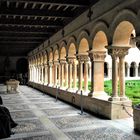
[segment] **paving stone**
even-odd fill
[[[38,119],[33,119],[35,120],[27,120],[21,121],[17,121],[18,125],[17,127],[12,130],[16,133],[23,133],[27,132],[25,133],[35,132],[44,131],[45,130],[46,131],[47,130]]]
[[[8,107],[11,113],[12,117],[19,125],[15,128],[13,130],[16,134],[5,140],[61,140],[61,138],[64,140],[68,139],[75,140],[140,140],[140,136],[133,132],[133,122],[132,118],[128,119],[114,120],[105,120],[92,115],[88,114],[81,116],[79,110],[61,101],[55,102],[55,98],[51,97],[46,94],[45,95],[35,89],[25,86],[20,86],[20,94],[9,94],[5,93],[6,86],[0,85],[0,96],[2,96],[4,103],[4,105]]]
[[[15,112],[11,112],[11,115],[13,119],[20,119],[25,118],[23,119],[27,118],[25,119],[32,118],[36,117],[34,113],[31,111],[17,111]]]

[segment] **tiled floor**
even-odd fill
[[[101,119],[87,113],[81,117],[80,110],[58,100],[57,103],[54,98],[44,94],[36,90],[26,86],[20,86],[20,93],[18,94],[12,93],[14,94],[7,94],[5,91],[6,87],[0,84],[0,96],[2,96],[5,106],[9,108],[11,114],[14,119],[19,125],[13,130],[15,134],[5,140],[140,140],[140,136],[136,135],[133,130],[133,122],[132,118],[127,119],[115,120],[111,120]]]

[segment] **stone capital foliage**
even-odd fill
[[[89,57],[90,57],[92,61],[104,61],[104,60],[106,56],[106,51],[90,51],[89,53]]]
[[[128,54],[128,49],[129,51],[130,46],[123,47],[113,46],[111,47],[109,47],[108,50],[108,54],[112,56],[113,57],[126,57],[124,56]]]

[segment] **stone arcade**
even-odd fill
[[[131,101],[126,97],[125,92],[125,58],[128,54],[128,50],[136,44],[136,42],[139,42],[139,17],[138,15],[139,11],[137,11],[137,15],[133,10],[133,7],[137,6],[137,2],[130,2],[124,1],[119,4],[114,8],[115,3],[112,3],[104,8],[104,4],[99,5],[104,1],[100,1],[94,6],[90,8],[91,15],[90,20],[88,16],[89,10],[85,12],[69,24],[65,26],[63,30],[57,33],[48,40],[43,43],[37,48],[28,54],[29,66],[29,73],[30,77],[29,81],[29,85],[36,87],[36,88],[55,96],[57,89],[59,85],[59,98],[74,104],[80,107],[80,91],[83,90],[84,102],[84,108],[93,112],[104,116],[111,119],[121,118],[128,117],[127,113],[121,105],[131,106]],[[105,60],[107,53],[111,56],[112,62],[112,95],[110,98],[104,91],[104,66]],[[88,85],[88,81],[92,82],[91,83],[91,89],[89,92]],[[127,108],[128,112],[132,112],[132,108]],[[103,9],[97,14],[98,9]],[[120,85],[118,90],[118,80]],[[111,8],[113,10],[106,10]],[[74,97],[74,102],[72,102]],[[61,32],[64,31],[64,34]]]

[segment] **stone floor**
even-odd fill
[[[7,94],[5,90],[5,86],[0,85],[0,94],[4,101],[4,105],[9,108],[11,114],[14,119],[19,125],[13,130],[15,134],[4,140],[140,140],[140,135],[136,135],[133,130],[133,122],[132,118],[117,120],[110,120],[102,119],[86,113],[84,115],[80,115],[80,110],[69,105],[59,100],[56,102],[55,98],[49,96],[29,87],[25,86],[20,86],[20,93],[15,93]]]

